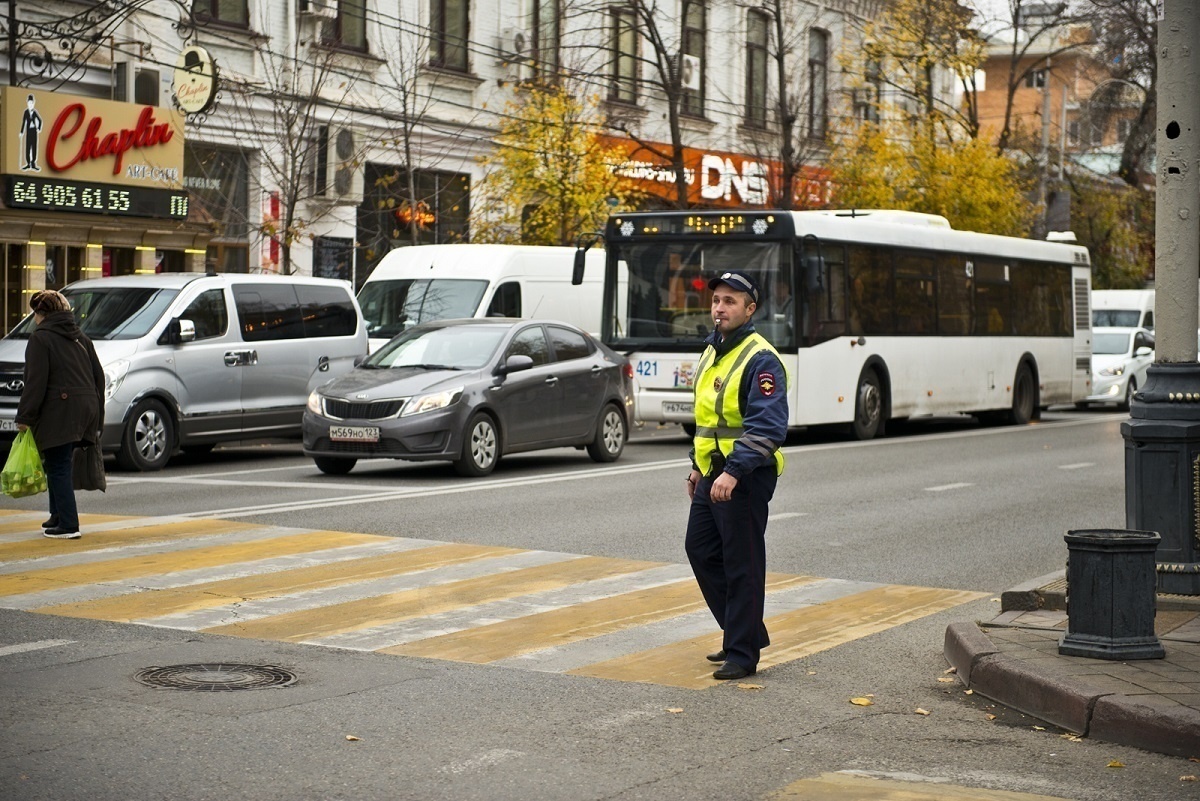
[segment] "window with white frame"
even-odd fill
[[[637,35],[636,12],[629,8],[613,8],[611,14],[610,45],[610,55],[611,71],[609,96],[611,100],[629,103],[636,103],[638,93],[637,68]]]
[[[468,51],[469,31],[469,0],[431,0],[431,54],[430,63],[434,66],[465,73],[469,71],[469,55]]]
[[[766,128],[768,119],[768,60],[769,26],[770,18],[765,12],[750,10],[747,19],[746,67],[746,124],[755,127]]]
[[[366,0],[339,0],[337,7],[337,16],[326,29],[325,44],[345,49],[363,51],[367,51],[366,24]]]
[[[559,71],[559,51],[561,36],[561,14],[558,0],[535,0],[533,11],[533,38],[534,50],[533,57],[536,70],[543,80],[551,80]]]
[[[707,11],[705,3],[700,0],[685,0],[682,39],[682,53],[693,56],[697,59],[699,66],[699,89],[682,89],[682,109],[684,113],[696,116],[703,116],[705,109],[705,91],[704,71],[706,63]],[[683,70],[683,61],[681,57],[678,69]]]
[[[828,78],[829,32],[814,28],[809,30],[808,41],[808,126],[807,134],[809,138],[823,140],[826,136],[828,124]]]
[[[243,27],[248,27],[248,0],[193,0],[193,12],[196,17],[206,21],[210,21]]]

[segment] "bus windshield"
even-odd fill
[[[711,241],[689,242],[656,241],[609,245],[609,258],[616,277],[607,290],[616,295],[605,302],[609,313],[604,326],[604,338],[610,345],[640,347],[677,344],[695,347],[711,330],[709,279],[733,268],[756,275],[762,293],[753,320],[757,330],[778,346],[792,342],[793,317],[790,260],[780,242]]]
[[[358,298],[371,338],[390,338],[417,324],[444,319],[474,317],[488,284],[484,280],[435,279],[368,281],[359,292]]]

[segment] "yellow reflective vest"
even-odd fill
[[[745,370],[754,357],[765,350],[779,358],[779,354],[766,339],[753,331],[718,361],[714,347],[710,345],[703,353],[697,366],[697,377],[694,384],[694,409],[696,429],[693,458],[701,473],[706,476],[714,475],[714,456],[718,449],[724,458],[732,453],[735,443],[744,436],[743,419],[739,396]],[[773,452],[776,474],[782,474],[785,462],[782,452],[777,447]],[[743,446],[762,449],[752,443],[743,440]],[[719,464],[723,466],[724,459],[718,459]]]

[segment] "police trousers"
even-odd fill
[[[765,600],[765,536],[769,503],[775,490],[778,478],[772,464],[741,477],[728,502],[714,503],[708,498],[713,479],[703,478],[697,483],[690,508],[685,544],[685,548],[699,587],[710,610],[724,633],[723,644],[727,659],[751,670],[756,669],[761,649],[770,643],[763,620]]]

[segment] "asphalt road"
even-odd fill
[[[1066,529],[1123,526],[1123,447],[1117,414],[1050,412],[1041,423],[1021,428],[986,428],[958,419],[908,425],[898,436],[861,444],[815,434],[797,435],[787,446],[788,466],[772,506],[768,562],[770,571],[835,580],[979,592],[979,599],[853,636],[830,648],[776,666],[754,677],[755,690],[726,685],[702,690],[281,642],[0,609],[0,785],[4,798],[171,799],[250,797],[265,799],[762,799],[804,778],[837,771],[1091,801],[1198,797],[1179,777],[1200,772],[1196,763],[1085,740],[1079,741],[972,695],[945,679],[941,646],[946,624],[995,616],[999,591],[1062,567]],[[687,441],[676,428],[640,431],[616,465],[596,466],[582,453],[569,450],[508,457],[488,479],[464,480],[436,464],[363,463],[346,477],[324,477],[291,445],[223,447],[204,459],[181,459],[159,474],[111,473],[109,493],[80,495],[83,512],[108,515],[175,516],[681,564]],[[184,693],[146,689],[130,677],[147,666],[220,661],[284,666],[301,677],[291,688],[238,693]],[[40,510],[44,499],[3,500],[2,510]]]

